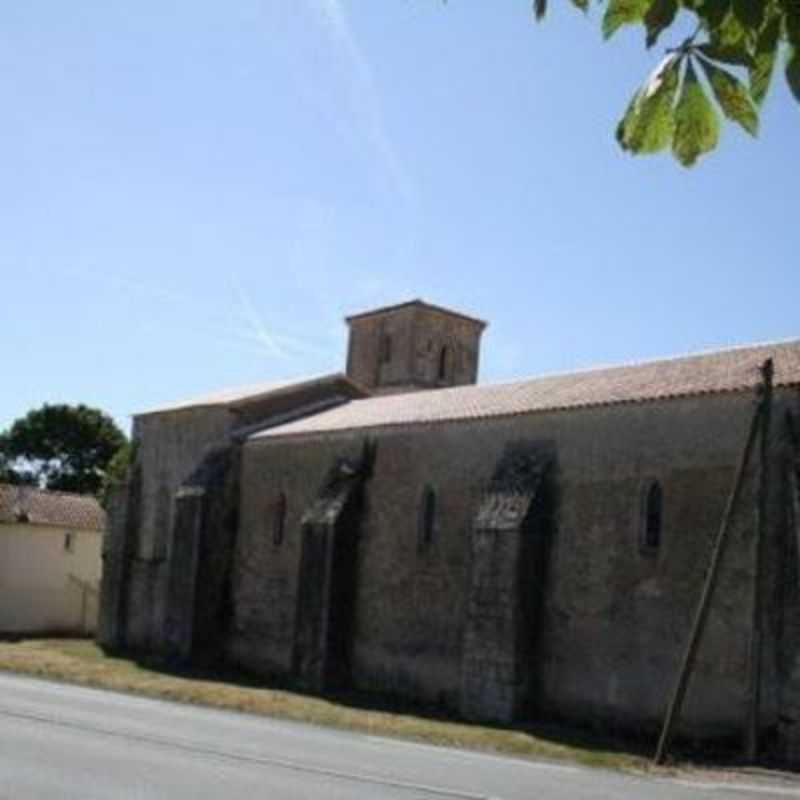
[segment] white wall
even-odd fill
[[[93,633],[96,629],[101,561],[102,532],[80,531],[26,524],[0,524],[0,633],[43,632]],[[65,537],[68,532],[72,540],[70,549],[65,549]]]

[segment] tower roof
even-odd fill
[[[408,301],[361,312],[345,317],[345,322],[349,324],[353,321],[370,317],[391,313],[409,308],[415,307],[462,319],[484,328],[488,325],[487,321],[450,309],[444,307],[429,303],[419,298]]]

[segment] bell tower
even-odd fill
[[[378,394],[401,393],[427,389],[476,384],[478,372],[480,341],[487,322],[416,299],[408,302],[348,316],[345,320],[349,327],[349,340],[346,376]]]

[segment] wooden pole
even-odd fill
[[[763,650],[763,568],[767,535],[767,517],[769,482],[770,428],[773,381],[773,362],[769,358],[762,367],[762,416],[760,436],[759,478],[756,511],[756,532],[751,631],[749,662],[748,711],[745,746],[745,758],[751,762],[757,761],[759,753],[759,739]]]
[[[663,764],[683,702],[693,668],[700,639],[704,629],[711,598],[713,594],[718,574],[718,570],[724,550],[734,511],[738,502],[757,433],[760,427],[763,405],[763,396],[757,405],[752,418],[747,440],[738,465],[732,490],[728,500],[714,546],[708,571],[703,589],[696,611],[691,632],[688,640],[678,676],[663,725],[654,760],[655,765]]]

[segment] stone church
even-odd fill
[[[656,732],[664,718],[724,517],[729,529],[678,729],[680,734],[703,740],[741,735],[750,700],[754,618],[760,618],[760,728],[791,759],[800,760],[800,512],[798,508],[800,340],[477,386],[480,341],[486,322],[418,300],[348,317],[349,341],[345,373],[223,392],[139,414],[134,421],[135,458],[127,481],[115,499],[105,557],[99,640],[108,648],[152,651],[181,661],[220,656],[259,676],[283,676],[314,691],[350,687],[442,706],[476,720],[561,719],[644,732]],[[768,432],[747,462],[741,460],[754,414],[764,406],[763,366],[770,359],[773,373]],[[739,499],[728,508],[738,473]]]

